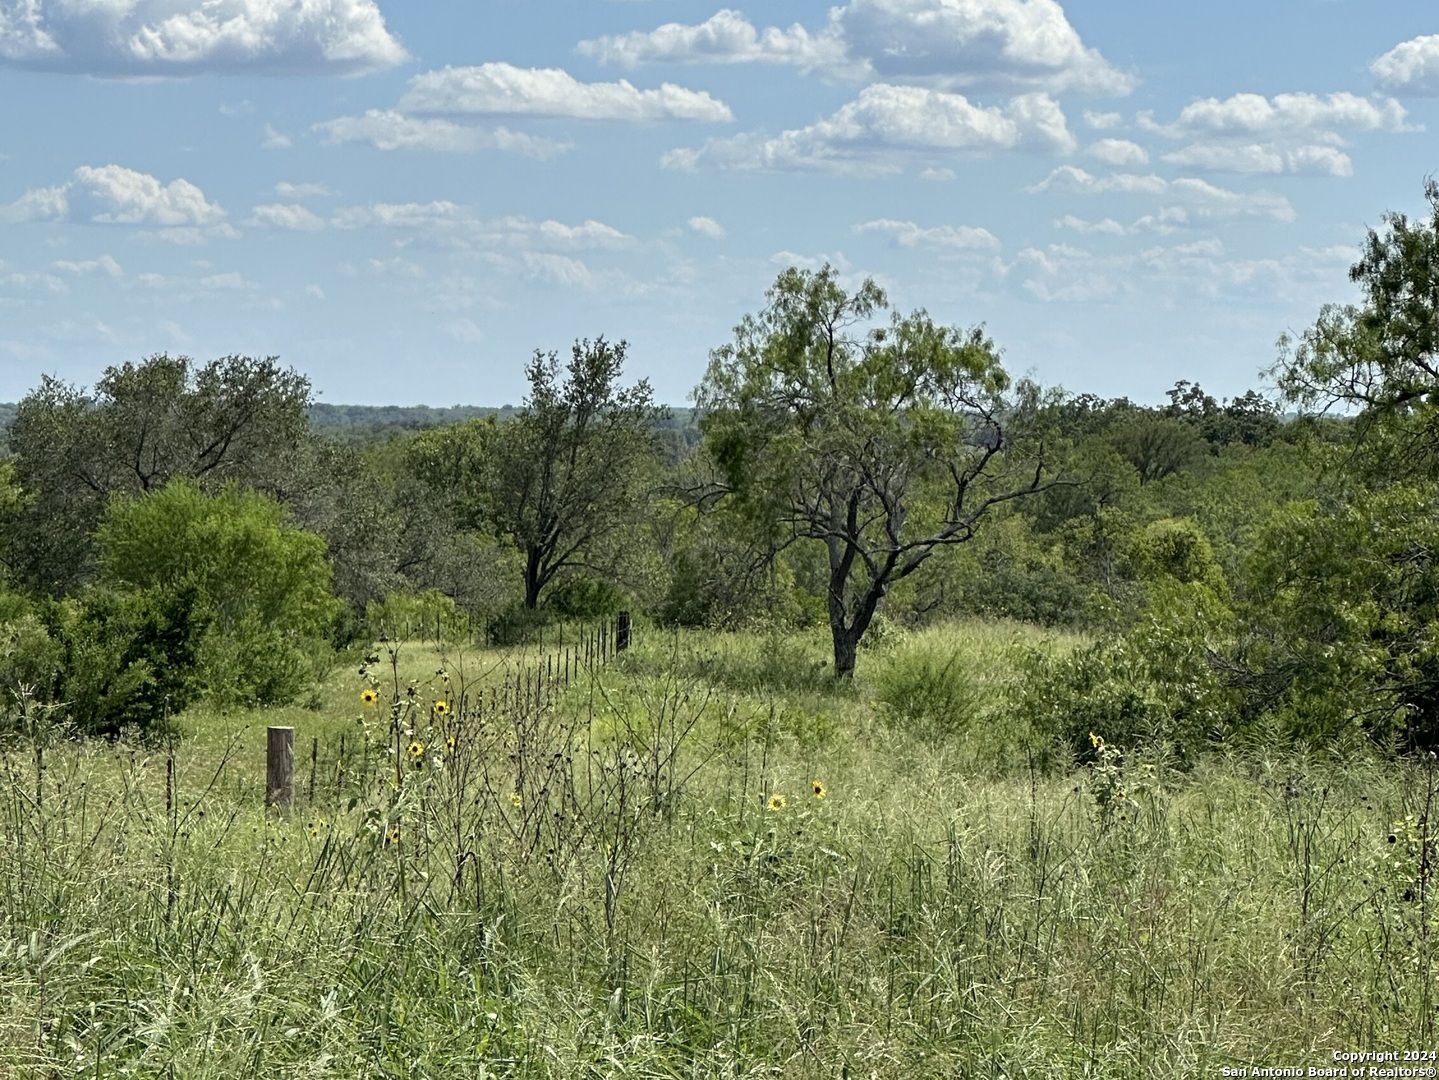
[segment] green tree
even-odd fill
[[[1439,456],[1439,183],[1432,179],[1425,184],[1428,217],[1412,220],[1403,213],[1387,213],[1383,230],[1369,230],[1361,257],[1350,269],[1349,278],[1362,289],[1362,305],[1325,305],[1314,325],[1295,341],[1286,336],[1280,339],[1280,357],[1270,373],[1288,400],[1310,410],[1358,410],[1358,435],[1374,452],[1374,460],[1391,474],[1405,475],[1417,465],[1432,471]]]
[[[189,358],[157,355],[143,362],[107,368],[91,392],[48,377],[20,402],[10,435],[15,475],[29,497],[23,512],[9,520],[5,558],[21,580],[46,592],[70,591],[93,574],[91,535],[113,493],[141,494],[162,488],[173,479],[191,478],[213,487],[235,479],[268,491],[284,480],[287,454],[304,438],[310,389],[307,379],[269,359],[232,356],[197,366]]]
[[[938,326],[922,310],[875,326],[871,317],[888,305],[883,291],[869,279],[852,295],[842,287],[832,266],[816,272],[792,268],[782,273],[767,294],[768,306],[736,327],[734,341],[713,351],[707,372],[696,393],[708,453],[723,491],[781,548],[796,542],[819,542],[827,554],[826,601],[836,676],[852,676],[859,643],[892,586],[920,570],[936,549],[971,540],[989,509],[1045,489],[1052,483],[1041,441],[1028,446],[1018,438],[1038,392],[1027,384],[1014,394],[995,347],[980,327],[967,330]]]
[[[619,385],[628,344],[600,338],[575,342],[568,365],[562,365],[557,353],[536,353],[525,369],[530,391],[514,419],[477,421],[418,439],[411,457],[412,467],[445,498],[460,528],[486,531],[514,545],[522,557],[523,603],[528,610],[537,608],[544,590],[563,576],[585,571],[603,578],[614,576],[622,555],[615,540],[638,519],[658,452],[655,425],[666,411],[656,405],[646,379],[628,387]]]
[[[205,691],[211,698],[225,701],[269,703],[289,700],[320,672],[338,602],[330,592],[331,574],[322,537],[290,525],[284,506],[257,492],[231,484],[210,495],[188,479],[140,497],[112,499],[97,533],[103,584],[141,594],[190,595],[207,625],[197,661]]]

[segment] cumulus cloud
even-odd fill
[[[326,222],[318,215],[300,204],[269,204],[256,206],[252,211],[250,224],[296,231],[317,231],[324,228]]]
[[[1055,0],[852,0],[831,10],[828,23],[814,32],[800,25],[759,29],[739,11],[726,8],[700,24],[668,23],[651,31],[604,37],[580,43],[579,51],[600,61],[630,67],[647,62],[682,63],[784,63],[833,78],[879,79],[890,82],[915,82],[942,88],[1123,94],[1133,88],[1134,78],[1112,67],[1096,50],[1086,47]]]
[[[661,160],[667,168],[694,169],[705,163],[726,169],[755,170],[820,169],[835,171],[892,172],[900,168],[896,156],[1026,149],[1069,151],[1075,145],[1059,105],[1046,94],[1021,95],[1002,107],[977,107],[962,95],[920,87],[873,84],[831,116],[806,127],[785,131],[773,137],[749,134],[723,139],[711,139],[701,148],[669,151]]]
[[[572,148],[568,143],[511,131],[502,126],[490,131],[440,118],[425,118],[410,116],[398,111],[371,109],[362,116],[337,118],[312,125],[330,144],[364,142],[384,151],[407,149],[441,152],[464,153],[490,149],[516,153],[546,161]]]
[[[0,5],[0,64],[51,71],[78,72],[102,76],[185,76],[203,73],[294,74],[359,73],[389,68],[408,58],[402,44],[388,31],[375,0],[50,0],[21,0]]]
[[[44,220],[65,220],[114,225],[132,225],[156,229],[161,237],[182,242],[194,242],[210,236],[232,236],[237,234],[226,222],[226,213],[218,204],[208,201],[199,186],[180,178],[167,184],[150,175],[114,164],[97,167],[83,166],[75,170],[71,180],[61,185],[30,190],[8,205],[0,205],[0,224]]]
[[[991,250],[999,247],[999,240],[986,229],[978,227],[945,225],[925,228],[912,222],[887,219],[878,219],[855,225],[852,230],[857,233],[876,233],[889,236],[898,246],[905,248],[928,247],[955,250]]]
[[[1307,93],[1278,94],[1271,98],[1251,93],[1236,94],[1226,99],[1209,98],[1193,102],[1183,108],[1173,124],[1156,124],[1147,113],[1143,119],[1144,126],[1159,133],[1179,137],[1203,135],[1235,135],[1249,137],[1262,134],[1280,134],[1304,131],[1344,129],[1393,132],[1407,130],[1405,108],[1393,99],[1372,99],[1345,92],[1324,96]]]
[[[1264,217],[1279,221],[1293,221],[1297,215],[1285,196],[1266,192],[1242,193],[1215,186],[1201,179],[1186,177],[1170,180],[1151,174],[1116,173],[1101,177],[1075,166],[1065,165],[1056,169],[1044,180],[1026,189],[1031,193],[1061,192],[1088,195],[1118,194],[1160,196],[1172,201],[1172,205],[1142,221],[1151,224],[1183,225],[1191,218],[1228,218],[1244,216]]]
[[[647,62],[674,63],[764,63],[792,65],[806,71],[823,66],[843,65],[846,61],[845,45],[834,29],[814,35],[798,23],[786,29],[770,27],[760,32],[741,12],[724,8],[705,22],[693,25],[667,23],[651,31],[609,36],[581,42],[576,51],[604,63],[632,68]]]
[[[90,260],[74,261],[62,260],[54,263],[54,268],[78,276],[100,273],[113,278],[119,278],[123,276],[124,272],[121,264],[110,255],[106,254],[96,259]]]
[[[1134,79],[1111,66],[1095,49],[1085,47],[1056,0],[853,0],[834,15],[853,54],[864,58],[881,78],[928,80],[947,87],[1123,94],[1133,89]]]
[[[1164,161],[1178,165],[1241,173],[1311,173],[1344,177],[1353,176],[1352,161],[1346,153],[1333,146],[1312,144],[1287,147],[1272,144],[1195,143],[1162,156]]]
[[[271,124],[267,123],[264,129],[264,135],[261,142],[261,148],[269,150],[289,149],[292,145],[292,140],[290,136],[274,128]]]
[[[1148,164],[1149,154],[1144,148],[1133,142],[1121,139],[1106,138],[1092,144],[1084,150],[1086,155],[1113,166],[1130,166]]]
[[[1125,235],[1128,231],[1124,225],[1111,218],[1104,218],[1098,221],[1090,221],[1071,215],[1067,215],[1053,222],[1055,228],[1071,230],[1082,234]]]
[[[1369,69],[1381,89],[1403,96],[1439,96],[1439,34],[1417,37],[1401,43],[1375,60]]]
[[[687,223],[691,230],[710,239],[723,239],[727,232],[717,220],[707,216],[696,216],[690,218]]]
[[[656,89],[638,89],[626,80],[610,83],[583,83],[561,69],[520,68],[506,63],[488,63],[478,66],[441,69],[413,77],[398,106],[402,112],[417,114],[517,115],[639,122],[675,120],[726,122],[734,118],[728,106],[705,92],[695,91],[667,83]]]
[[[1278,94],[1271,98],[1251,93],[1237,94],[1225,99],[1209,98],[1187,104],[1171,124],[1156,123],[1151,114],[1140,114],[1140,127],[1165,137],[1186,140],[1189,144],[1162,157],[1169,163],[1210,170],[1244,173],[1304,173],[1344,177],[1353,175],[1352,160],[1343,150],[1346,132],[1410,132],[1405,108],[1392,98],[1375,99],[1344,92],[1326,95],[1304,93]]]

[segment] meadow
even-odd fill
[[[602,660],[560,640],[508,651],[432,642],[383,643],[345,658],[303,707],[183,713],[170,740],[68,742],[36,706],[0,757],[0,1075],[19,1077],[719,1077],[1214,1076],[1233,1066],[1332,1066],[1334,1051],[1433,1049],[1435,972],[1432,815],[1439,779],[1434,760],[1221,745],[1182,767],[1161,754],[1102,742],[1080,763],[1018,717],[1028,654],[1071,650],[1080,638],[1002,621],[874,632],[853,681],[833,679],[823,630],[733,633],[639,629],[632,649]],[[296,728],[295,797],[287,813],[265,809],[265,728]]]

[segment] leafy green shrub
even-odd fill
[[[62,706],[62,715],[80,735],[114,735],[131,728],[150,735],[163,730],[167,718],[189,705],[201,688],[197,672],[200,645],[207,627],[192,585],[175,588],[130,591],[94,586],[80,598],[53,602],[47,612],[51,640],[60,647],[60,663],[50,686],[40,699]]]
[[[1237,697],[1215,668],[1210,658],[1227,650],[1234,632],[1232,612],[1206,585],[1169,581],[1152,585],[1150,604],[1138,622],[1126,630],[1063,655],[1029,649],[1021,658],[1025,671],[1018,690],[1018,712],[1035,730],[1059,739],[1079,760],[1091,760],[1095,746],[1092,735],[1116,745],[1155,747],[1190,765],[1205,746],[1228,733]]]
[[[1250,599],[1239,662],[1249,691],[1248,712],[1268,719],[1290,738],[1316,745],[1356,737],[1417,750],[1439,746],[1439,533],[1439,509],[1431,493],[1402,485],[1380,492],[1360,492],[1342,506],[1326,508],[1315,502],[1295,503],[1278,514],[1258,539],[1247,570]]]
[[[371,637],[392,639],[408,637],[434,639],[437,635],[443,641],[468,641],[471,625],[470,617],[448,596],[432,588],[419,593],[390,593],[381,601],[372,601],[366,608],[366,623]]]
[[[198,675],[207,697],[220,703],[281,703],[291,699],[319,674],[329,656],[329,639],[338,602],[330,590],[331,572],[322,538],[289,524],[284,507],[264,495],[233,485],[209,495],[190,482],[177,482],[139,498],[112,500],[97,534],[103,583],[123,591],[190,597],[206,627],[196,651]]]

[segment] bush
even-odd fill
[[[1018,712],[1035,730],[1060,740],[1078,760],[1093,760],[1096,736],[1113,745],[1158,748],[1182,764],[1191,765],[1205,747],[1229,734],[1238,694],[1229,688],[1210,660],[1230,650],[1234,629],[1232,613],[1207,586],[1172,582],[1151,585],[1149,607],[1129,629],[1063,655],[1031,650],[1021,658],[1025,673],[1018,691]]]
[[[97,533],[103,582],[114,589],[153,596],[151,602],[161,605],[166,597],[189,596],[206,628],[195,654],[199,679],[207,697],[219,703],[275,704],[289,701],[320,673],[330,654],[329,640],[339,602],[330,591],[331,573],[323,538],[290,525],[282,505],[256,492],[232,485],[212,496],[186,481],[140,497],[112,500]]]
[[[415,638],[433,640],[437,636],[444,641],[468,641],[471,628],[471,619],[450,597],[432,588],[419,593],[391,593],[382,601],[372,601],[366,608],[366,622],[371,637],[388,639]]]

